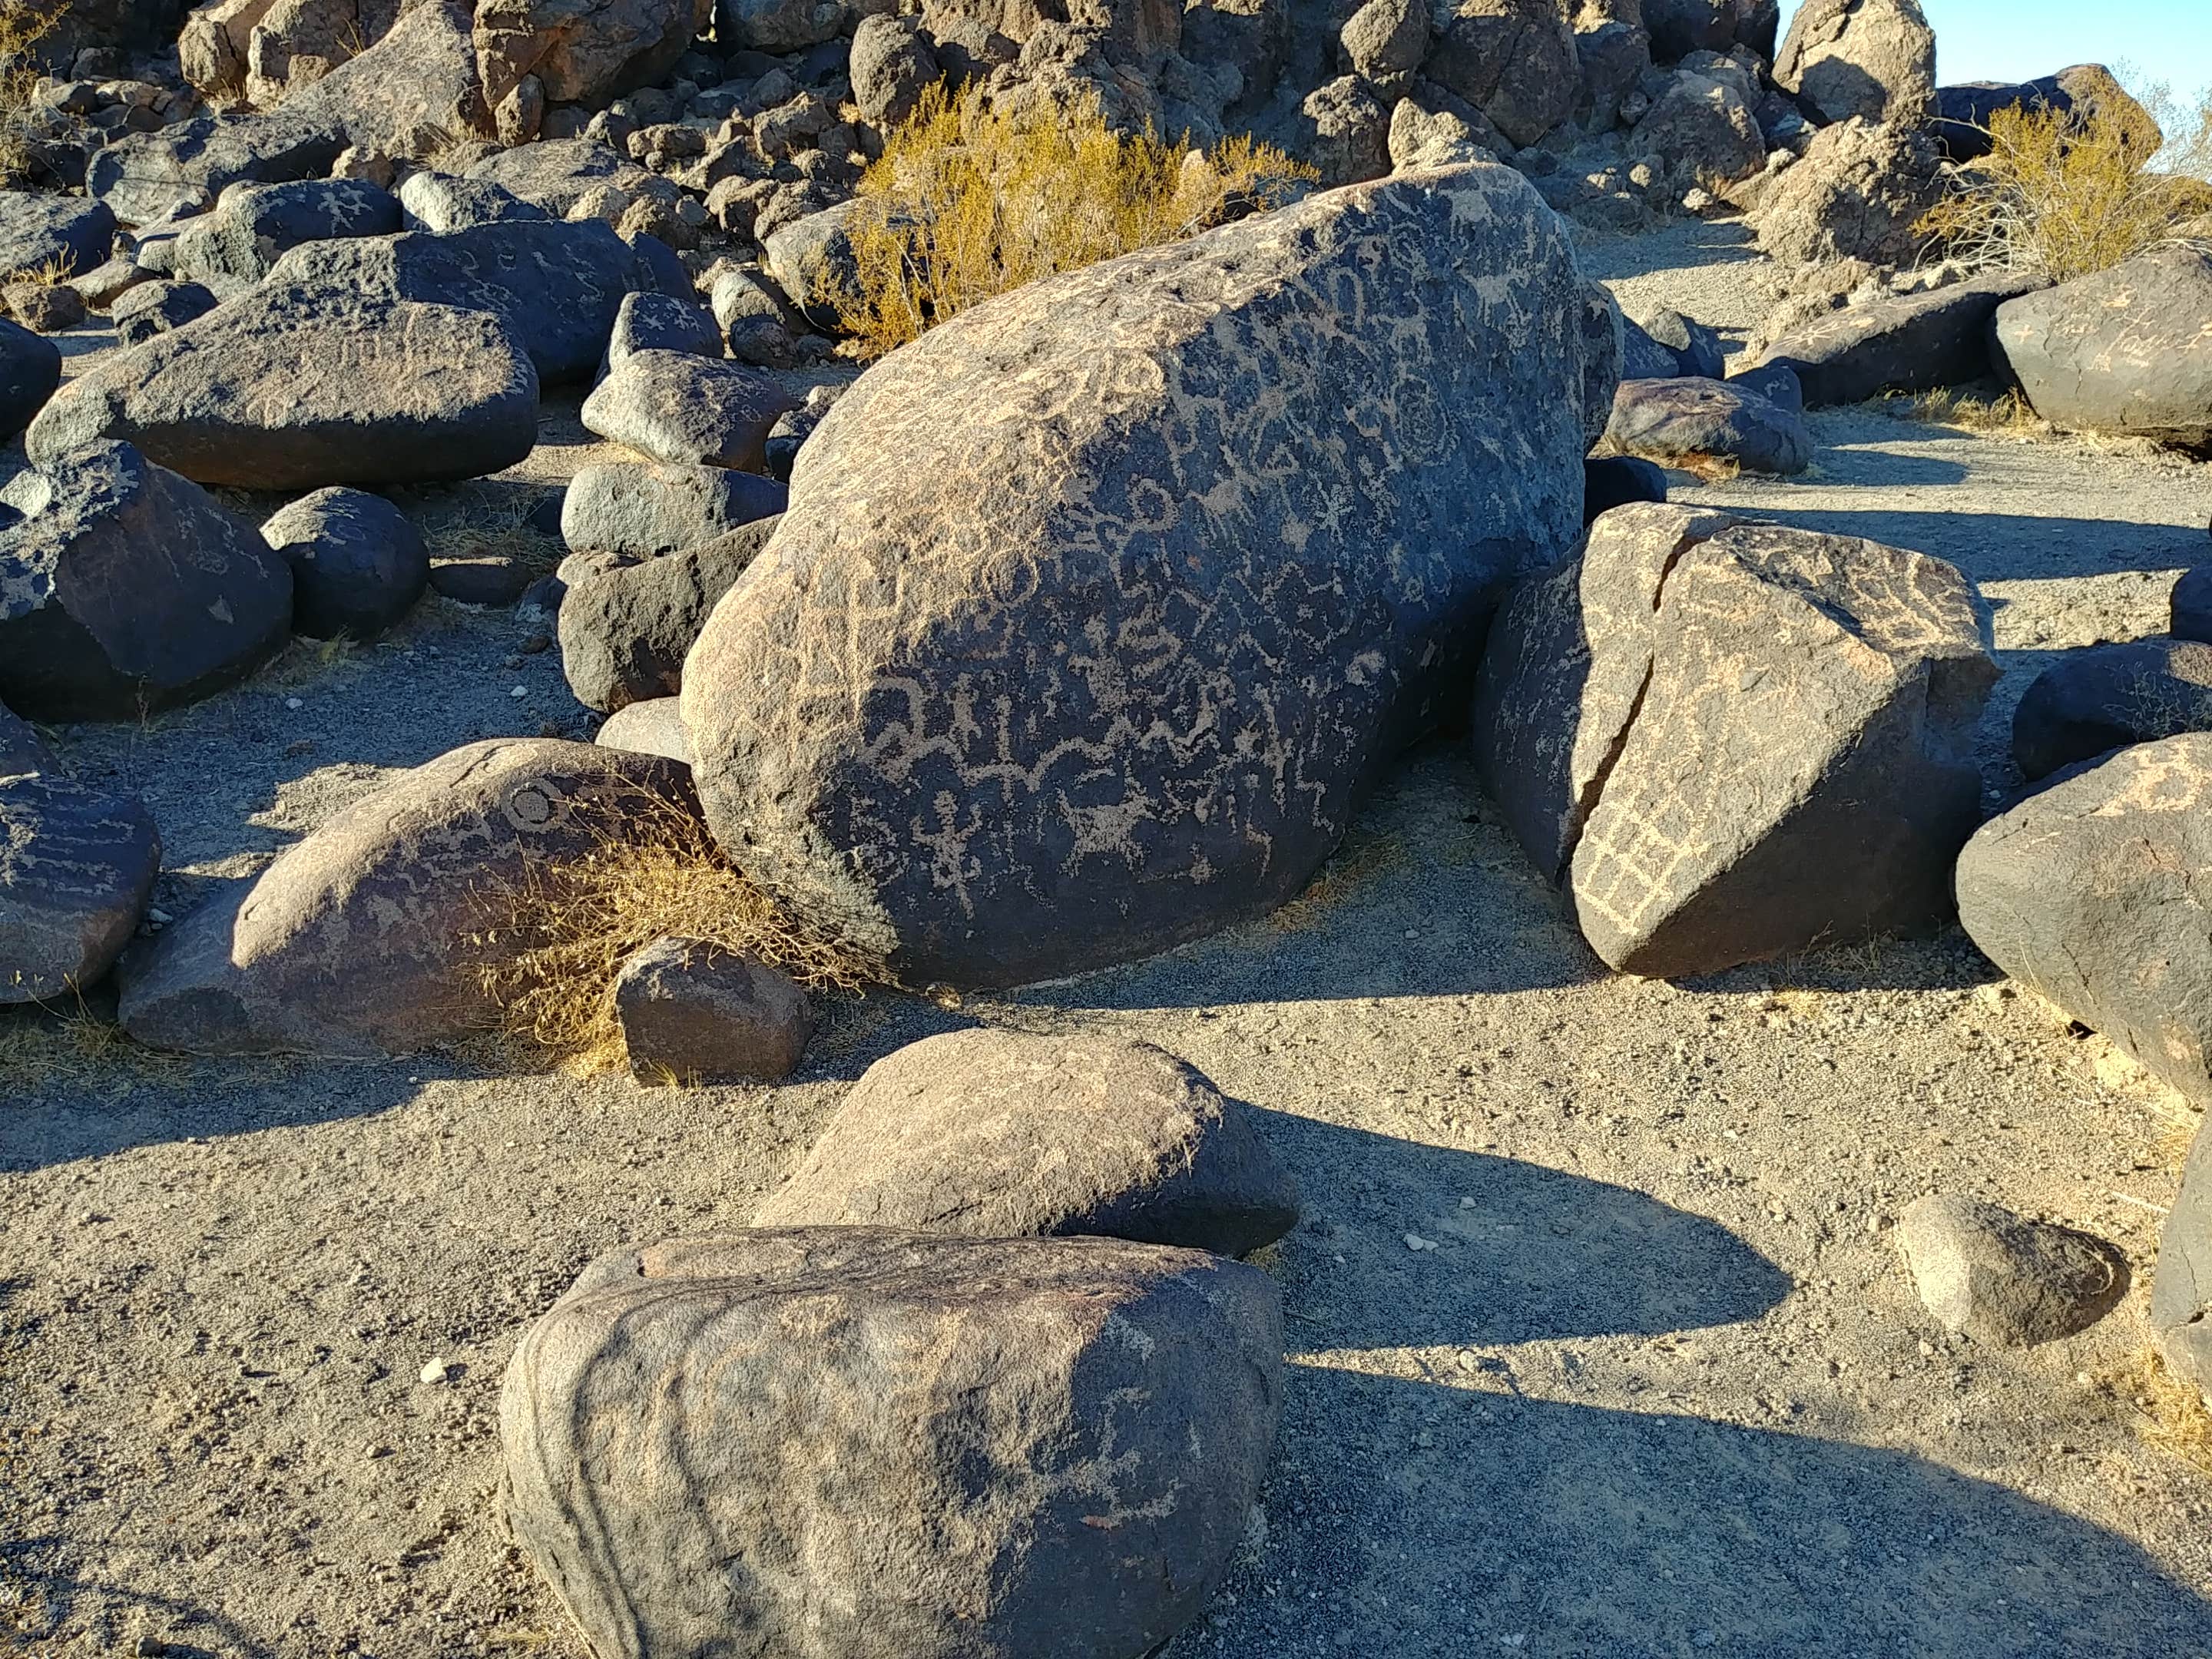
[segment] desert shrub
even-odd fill
[[[1244,214],[1283,204],[1319,175],[1281,152],[1244,138],[1229,140],[1208,154],[1146,134],[1121,135],[1109,129],[1095,101],[1066,112],[1010,112],[988,107],[976,88],[954,98],[940,84],[929,89],[914,114],[888,137],[883,155],[866,169],[856,194],[860,204],[849,228],[856,276],[836,301],[842,325],[864,356],[878,356],[968,307],[1038,278],[1197,233]]]
[[[650,797],[627,802],[583,857],[532,867],[515,890],[488,896],[495,911],[527,918],[526,946],[484,970],[482,983],[502,1008],[504,1035],[515,1044],[548,1054],[580,1074],[616,1068],[624,1060],[613,998],[616,981],[625,961],[645,945],[672,934],[696,939],[768,962],[810,989],[854,991],[890,978],[884,964],[804,928],[729,861],[690,805]]]
[[[2191,180],[2152,167],[2142,145],[2131,143],[2122,122],[2101,114],[2079,126],[2064,112],[2040,107],[1999,110],[1987,129],[1994,147],[1990,155],[1960,170],[1952,192],[1923,219],[1920,228],[1954,257],[1977,266],[2038,272],[2061,282],[2116,266],[2158,240],[2197,209],[2201,193]]]
[[[43,73],[34,49],[55,27],[67,7],[38,3],[36,0],[0,0],[0,185],[12,185],[21,181],[28,172],[36,91]]]

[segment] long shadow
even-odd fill
[[[16,1625],[10,1629],[27,1653],[61,1652],[40,1645],[52,1632],[66,1628],[88,1607],[113,1624],[142,1621],[162,1632],[157,1650],[119,1642],[106,1652],[158,1651],[167,1659],[281,1659],[278,1651],[253,1638],[231,1620],[208,1607],[118,1585],[81,1579],[40,1565],[41,1553],[59,1548],[58,1540],[37,1538],[0,1542],[0,1586],[15,1579]]]
[[[2177,570],[2212,561],[2212,544],[2203,526],[2044,516],[1888,508],[1801,508],[1762,502],[1740,510],[1746,515],[1802,528],[1861,538],[1920,551],[1952,562],[1978,582],[2087,576],[2118,572]]]
[[[1170,1646],[1169,1659],[1295,1659],[1351,1653],[1374,1659],[1517,1653],[1553,1659],[1778,1659],[1832,1655],[1837,1659],[2179,1659],[2212,1653],[2212,1606],[2128,1540],[1994,1484],[1963,1476],[1912,1455],[1674,1414],[1584,1407],[1303,1364],[1290,1367],[1274,1469],[1262,1495],[1266,1541],[1234,1571],[1209,1621]]]
[[[1269,1112],[1261,1119],[1267,1139],[1295,1172],[1305,1195],[1287,1302],[1293,1348],[1512,1343],[1547,1338],[1663,1333],[1757,1318],[1780,1303],[1792,1287],[1789,1276],[1722,1225],[1632,1190],[1504,1158],[1431,1146],[1313,1119]]]

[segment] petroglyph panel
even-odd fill
[[[403,301],[391,302],[265,286],[99,366],[65,387],[34,421],[25,440],[33,462],[43,465],[101,437],[128,440],[160,464],[204,483],[268,490],[462,479],[498,471],[527,456],[535,443],[538,380],[522,345],[496,318],[482,312]]]
[[[74,992],[105,975],[137,927],[160,866],[161,846],[154,822],[139,800],[102,793],[51,774],[0,777],[0,1005],[46,1001],[74,1006]]]
[[[1400,176],[1024,289],[951,321],[865,374],[800,453],[787,514],[765,554],[713,617],[684,674],[684,709],[710,821],[749,872],[806,917],[884,951],[911,978],[1007,984],[1155,951],[1266,910],[1298,889],[1340,839],[1363,781],[1447,698],[1462,697],[1483,618],[1507,580],[1559,558],[1578,536],[1585,405],[1617,375],[1617,331],[1592,308],[1563,227],[1516,173],[1484,166]]]
[[[2070,773],[1979,829],[1958,860],[1957,888],[1960,921],[1978,945],[2007,972],[2110,1040],[2162,1079],[2199,1101],[2212,1103],[2212,932],[2206,921],[2212,874],[2212,733],[2193,733],[2126,748]]]
[[[1098,1238],[981,1241],[840,1226],[680,1240],[603,1256],[521,1340],[501,1389],[507,1515],[596,1652],[650,1655],[746,1651],[791,1659],[1148,1653],[1204,1607],[1245,1529],[1279,1410],[1282,1340],[1279,1292],[1262,1272],[1200,1252]]]

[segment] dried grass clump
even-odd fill
[[[624,1058],[614,1000],[615,981],[626,961],[646,945],[672,934],[696,939],[767,962],[811,990],[857,992],[891,979],[884,963],[807,930],[732,865],[690,806],[646,793],[610,815],[590,852],[578,859],[533,866],[517,890],[494,897],[497,910],[523,918],[528,947],[484,970],[481,982],[503,1010],[502,1030],[512,1043],[550,1057],[581,1076],[623,1067]]]
[[[836,301],[842,326],[862,356],[878,357],[963,310],[1036,279],[1182,238],[1292,199],[1319,174],[1277,149],[1237,137],[1204,155],[1187,143],[1109,131],[1095,100],[1059,115],[992,110],[975,86],[954,99],[941,83],[928,89],[913,116],[889,136],[883,155],[866,169],[856,194],[860,204],[848,227],[856,275]]]
[[[2196,181],[2150,168],[2150,158],[2117,118],[2100,113],[2081,126],[2063,112],[2040,107],[2000,110],[1986,129],[1994,146],[1991,154],[1960,170],[1951,193],[1920,221],[1918,230],[1942,245],[1949,256],[1979,268],[2031,271],[2063,282],[2114,267],[2160,240],[2194,211],[2201,192]]]
[[[2051,430],[2017,390],[2008,390],[1994,399],[1987,399],[1953,388],[1942,388],[1923,394],[1895,396],[1889,399],[1892,412],[1900,417],[1987,434],[2030,438],[2048,434]]]
[[[43,3],[41,0],[0,0],[0,185],[15,185],[28,174],[35,109],[34,97],[43,74],[33,50],[58,24],[68,6]]]
[[[2141,1357],[2139,1368],[2118,1378],[2116,1391],[2131,1399],[2139,1414],[2136,1427],[2140,1438],[2204,1474],[2212,1474],[2212,1413],[2200,1390],[2172,1375],[2156,1352],[2146,1350]]]
[[[503,560],[514,562],[536,574],[551,574],[568,552],[562,541],[538,530],[530,522],[526,503],[465,498],[422,526],[429,552],[435,560]]]

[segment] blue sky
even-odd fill
[[[2212,85],[2212,0],[1923,0],[1923,8],[1938,37],[1938,79],[1946,83],[1978,80],[2015,81],[2045,74],[2075,63],[2129,61],[2148,79],[2168,81],[2180,93]],[[1783,0],[1784,28],[1796,7],[1796,0]]]

